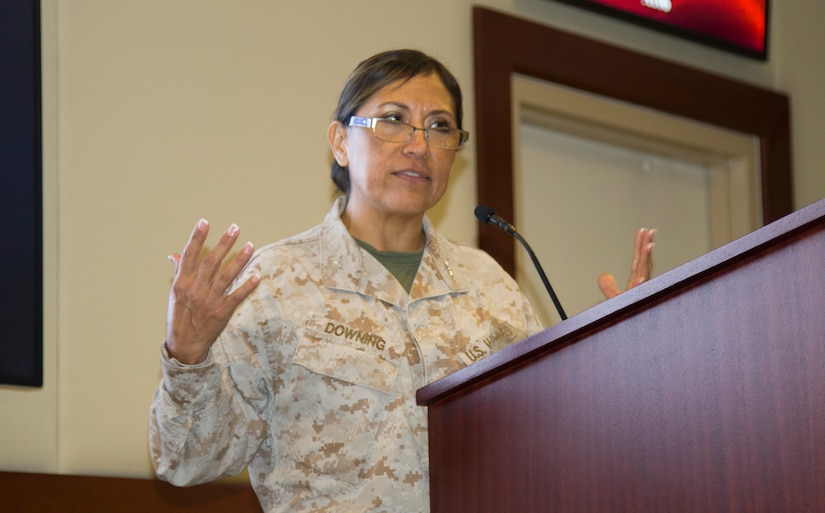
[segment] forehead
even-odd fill
[[[437,74],[415,76],[408,80],[400,80],[389,84],[376,91],[363,105],[370,107],[375,107],[390,104],[411,108],[424,109],[428,111],[444,111],[453,114],[455,113],[452,97]]]

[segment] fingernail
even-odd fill
[[[254,248],[253,249],[253,245],[251,242],[247,242],[242,248],[241,250],[243,254],[247,255],[252,253]]]
[[[197,225],[197,229],[201,231],[207,229],[209,224],[207,220],[202,218],[198,221]]]
[[[227,234],[232,237],[236,236],[238,234],[239,230],[238,226],[235,223],[231,224],[227,231]]]

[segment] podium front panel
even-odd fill
[[[552,340],[552,328],[526,341],[539,348],[527,358],[511,361],[429,402],[432,513],[626,512],[825,512],[825,275],[825,231],[820,221],[791,233],[778,233],[775,241],[668,290],[653,299],[565,340]]]

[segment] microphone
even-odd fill
[[[496,214],[493,208],[485,205],[478,205],[475,209],[475,215],[479,221],[485,224],[493,224],[514,237],[524,247],[531,259],[536,269],[562,320],[566,320],[567,316],[546,275],[543,269],[531,247],[516,230],[514,226]]]

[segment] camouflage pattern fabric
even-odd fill
[[[238,309],[203,364],[188,367],[162,353],[162,380],[151,406],[149,435],[152,459],[159,477],[177,485],[190,485],[240,473],[246,468],[265,511],[298,513],[429,512],[427,422],[426,409],[415,404],[416,390],[540,329],[536,315],[514,281],[492,258],[480,250],[452,242],[437,234],[428,220],[423,223],[428,245],[409,295],[383,266],[357,245],[339,218],[343,200],[338,200],[322,224],[300,235],[259,249],[239,280],[257,272],[262,277],[259,287]]]

